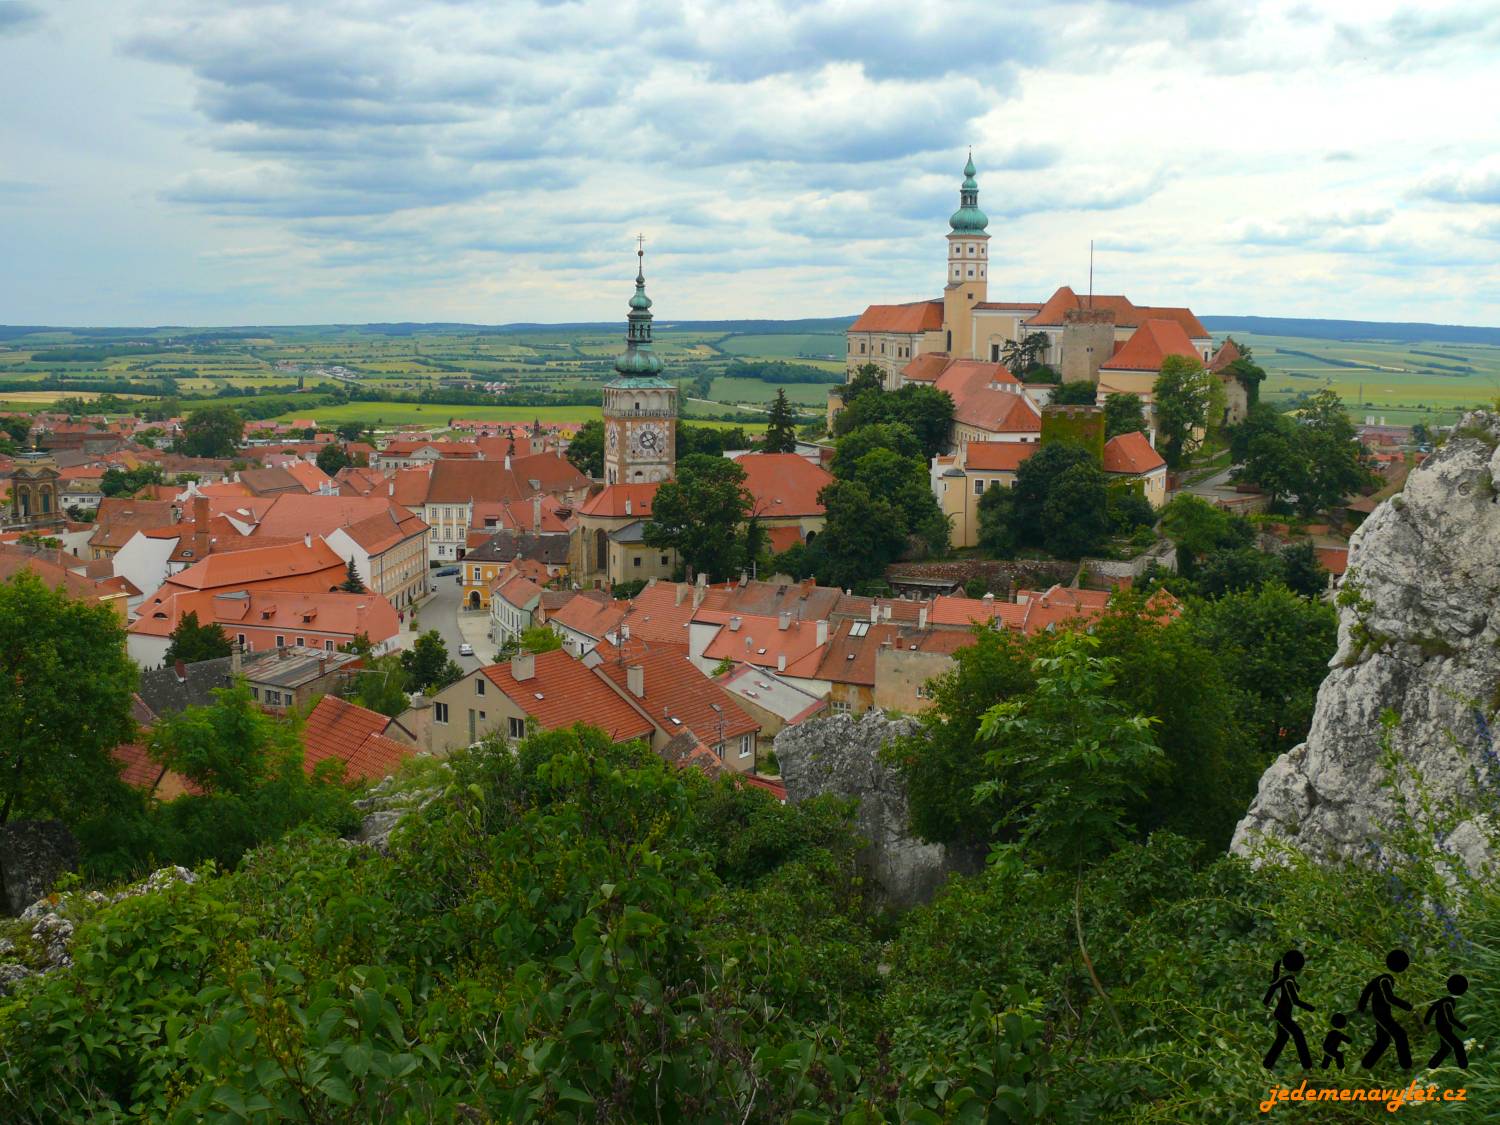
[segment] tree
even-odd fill
[[[835,480],[820,491],[819,499],[826,511],[825,529],[809,548],[821,583],[850,589],[883,576],[886,566],[900,557],[907,545],[906,521],[901,510],[886,497],[873,495],[865,485],[856,481]]]
[[[1285,429],[1257,433],[1252,439],[1244,459],[1240,475],[1259,486],[1268,496],[1271,505],[1274,509],[1287,497],[1301,494],[1308,486],[1307,463],[1299,446],[1298,434],[1290,427]]]
[[[753,498],[744,486],[745,471],[735,460],[695,453],[678,461],[676,479],[660,484],[653,502],[651,519],[647,523],[642,537],[649,546],[676,550],[693,575],[706,574],[712,582],[721,580],[736,571],[743,560],[740,528],[752,511]]]
[[[1249,523],[1192,494],[1180,493],[1163,509],[1161,523],[1163,532],[1178,546],[1178,570],[1185,578],[1193,575],[1197,559],[1219,549],[1251,546],[1255,534]]]
[[[1153,526],[1157,520],[1156,511],[1138,488],[1130,484],[1108,485],[1107,494],[1107,516],[1110,529],[1115,535],[1129,535],[1141,528]]]
[[[1280,577],[1282,573],[1278,558],[1249,546],[1216,549],[1195,562],[1192,574],[1197,592],[1207,598],[1218,598],[1228,593],[1258,589],[1267,582]]]
[[[523,630],[519,639],[520,649],[525,652],[537,654],[553,651],[562,648],[562,638],[556,631],[544,625],[536,625]]]
[[[884,387],[883,373],[877,364],[867,363],[857,367],[852,377],[836,391],[846,408],[858,398],[871,391],[882,391]]]
[[[365,668],[356,670],[347,696],[353,703],[394,718],[411,706],[408,690],[408,676],[399,653],[388,653],[383,656],[365,659]]]
[[[300,770],[303,750],[295,727],[262,711],[252,697],[248,684],[242,679],[227,688],[215,689],[213,705],[194,707],[158,720],[152,730],[147,749],[155,761],[192,781],[205,792],[245,795],[294,762]]]
[[[316,463],[319,469],[331,477],[352,463],[347,451],[339,444],[330,442],[321,447],[316,457]]]
[[[345,442],[357,442],[363,439],[366,430],[363,423],[350,421],[337,426],[335,431],[339,438]]]
[[[179,660],[186,664],[226,657],[231,654],[231,643],[221,626],[216,623],[201,626],[196,611],[188,611],[182,615],[170,635],[170,642],[164,657],[164,663],[169,665]]]
[[[1042,364],[1042,359],[1051,343],[1046,333],[1033,332],[1017,339],[1008,341],[1002,346],[1001,361],[1015,377],[1024,381],[1038,367]]]
[[[862,483],[872,496],[884,497],[902,513],[906,533],[921,540],[931,553],[942,554],[949,546],[949,525],[932,492],[924,462],[916,458],[906,457],[888,448],[875,448],[864,454],[846,472],[846,479]]]
[[[894,392],[886,392],[877,385],[847,400],[845,408],[835,416],[834,430],[835,436],[843,436],[873,425],[897,423],[906,426],[917,440],[924,459],[929,459],[945,450],[952,423],[954,405],[951,397],[944,391],[920,384],[909,384]]]
[[[1231,337],[1226,337],[1226,344],[1233,343],[1239,350],[1241,356],[1223,368],[1224,372],[1230,374],[1238,380],[1245,391],[1248,406],[1253,408],[1258,403],[1259,387],[1266,377],[1266,371],[1253,361],[1251,345],[1238,343]]]
[[[891,450],[904,458],[921,459],[921,447],[913,432],[903,423],[873,423],[850,432],[835,441],[835,453],[828,470],[835,476],[846,480],[852,475],[854,465],[869,452],[876,449]]]
[[[1333,390],[1324,389],[1309,397],[1300,411],[1299,442],[1306,457],[1306,479],[1299,493],[1298,508],[1305,516],[1327,510],[1349,495],[1368,485],[1374,479],[1364,463],[1364,454],[1341,399]]]
[[[30,417],[25,415],[8,415],[0,418],[0,429],[9,435],[10,439],[18,445],[24,444],[32,427],[32,421]]]
[[[1222,401],[1223,391],[1218,379],[1206,371],[1200,360],[1171,354],[1163,360],[1161,370],[1152,388],[1159,439],[1159,450],[1170,468],[1179,468],[1190,454],[1198,448],[1211,420],[1221,416],[1223,408],[1215,409],[1215,403]]]
[[[1121,434],[1136,432],[1145,432],[1146,426],[1142,403],[1138,395],[1131,393],[1112,393],[1105,396],[1104,411],[1106,440]]]
[[[1058,405],[1095,405],[1097,398],[1097,385],[1088,381],[1069,381],[1059,384],[1052,393],[1051,402]]]
[[[235,409],[225,406],[210,406],[196,409],[185,418],[178,451],[190,456],[218,458],[230,458],[242,441],[244,419]]]
[[[0,586],[0,732],[0,824],[15,816],[40,818],[57,817],[70,823],[119,797],[121,782],[110,750],[134,736],[131,702],[137,679],[136,666],[126,657],[124,624],[114,609],[97,602],[76,601],[48,588],[29,570],[23,570]]]
[[[1012,489],[998,487],[988,490],[979,505],[980,540],[988,547],[1002,553],[1007,546],[1039,546],[1062,557],[1074,558],[1097,548],[1109,534],[1108,489],[1106,478],[1086,449],[1068,442],[1047,443],[1020,465]]]
[[[586,421],[574,434],[566,452],[566,457],[581,473],[592,478],[603,477],[604,441],[605,437],[603,422],[597,419]],[[679,445],[678,456],[683,454]]]
[[[1322,565],[1311,540],[1304,539],[1283,549],[1280,553],[1281,580],[1294,593],[1305,598],[1318,598],[1328,590],[1329,573]]]
[[[449,656],[441,636],[437,630],[428,630],[420,635],[412,647],[402,652],[400,656],[402,666],[407,676],[409,690],[432,693],[454,682],[463,677],[463,671]]]
[[[121,496],[131,496],[147,485],[162,482],[162,471],[159,464],[147,462],[132,469],[123,470],[115,468],[106,469],[101,480],[101,494],[106,497]]]
[[[1016,833],[1021,853],[1038,858],[1043,865],[1075,871],[1075,927],[1079,953],[1096,991],[1120,1026],[1085,945],[1081,906],[1084,866],[1123,843],[1131,832],[1127,809],[1143,799],[1148,781],[1163,770],[1164,756],[1154,737],[1150,717],[1130,711],[1110,695],[1119,660],[1095,655],[1101,643],[1094,635],[1066,629],[1057,635],[1050,652],[1032,662],[1037,685],[1029,695],[992,704],[980,722],[980,738],[991,746],[983,759],[992,776],[975,787],[975,800],[1004,799],[999,825]]]
[[[779,386],[769,411],[767,429],[762,445],[762,451],[768,453],[787,453],[794,452],[796,448],[796,418],[787,399],[785,389]]]
[[[346,565],[346,574],[344,582],[338,588],[343,591],[356,594],[369,592],[357,570],[352,554]]]

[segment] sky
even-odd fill
[[[648,284],[659,320],[851,315],[869,304],[937,297],[943,284],[944,238],[970,145],[991,235],[991,300],[1042,300],[1062,283],[1085,289],[1093,240],[1095,290],[1214,315],[1296,316],[1500,325],[1500,116],[1495,102],[1500,6],[1492,3],[1260,2],[1253,0],[934,0],[728,1],[320,0],[316,5],[217,0],[0,0],[0,324],[201,325],[407,321],[592,321],[622,318],[634,273],[635,234],[645,233]]]

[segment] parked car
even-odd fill
[[[459,645],[459,656],[474,656],[474,651],[472,645],[466,642]]]
[[[460,573],[460,568],[456,565],[439,568],[435,573],[439,577],[456,575]]]

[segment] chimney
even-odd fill
[[[533,496],[532,505],[532,516],[533,520],[532,531],[541,531],[542,509],[542,504],[541,495]]]
[[[700,572],[696,577],[695,585],[699,588],[705,588],[706,586],[707,577],[706,572]]]
[[[791,622],[791,612],[784,611],[779,614],[778,623],[778,630],[785,631],[789,629]]]
[[[393,498],[394,496],[394,482],[392,481],[388,483],[388,497]]]
[[[674,605],[680,605],[686,593],[686,586],[682,583],[676,583],[674,591]]]
[[[804,599],[807,598],[815,587],[815,579],[811,577],[802,580],[800,584],[801,592],[800,596]]]
[[[328,658],[325,656],[320,656],[319,663],[319,672],[320,676],[326,674],[328,666]]]
[[[639,699],[644,699],[644,667],[640,665],[633,665],[627,668],[627,686],[630,693]]]
[[[748,571],[741,569],[738,585],[742,588],[746,587],[748,583]]]
[[[304,532],[304,546],[308,548],[312,547],[312,537],[310,532]]]
[[[892,617],[892,606],[888,603],[882,607],[882,615],[884,620],[888,622]]]
[[[878,604],[872,600],[869,613],[869,619],[870,623],[877,623],[879,619],[879,608]]]
[[[919,608],[918,621],[918,625],[919,629],[926,629],[928,625],[928,617],[929,611],[927,606],[923,606]]]
[[[511,662],[511,673],[518,682],[529,681],[535,677],[535,654],[526,653],[515,656]]]
[[[632,513],[632,504],[631,500],[627,498],[624,502],[624,514],[629,517]]]
[[[777,672],[785,672],[787,661],[785,653],[779,653],[777,659]]]
[[[508,452],[504,458],[503,465],[504,469],[508,471],[512,467],[510,454]]]
[[[995,600],[995,595],[991,592],[986,592],[981,599],[983,601],[993,603]]]
[[[732,616],[729,621],[729,627],[732,632],[737,632],[741,628],[742,620],[739,616]]]
[[[181,683],[186,683],[186,667],[183,661],[179,659],[174,661],[174,672],[178,682]]]
[[[828,627],[829,623],[825,618],[816,622],[816,642],[818,646],[826,645],[828,639]]]
[[[198,532],[205,535],[208,531],[209,519],[209,502],[206,496],[198,495],[193,498],[193,521]]]
[[[242,645],[236,642],[231,645],[230,662],[230,672],[232,678],[237,678],[242,672]]]

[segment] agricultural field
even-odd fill
[[[836,362],[842,370],[846,346],[845,337],[841,334],[794,333],[785,335],[761,334],[729,335],[718,341],[718,349],[726,355],[750,358],[816,359]]]
[[[785,390],[788,400],[795,406],[823,408],[826,404],[828,391],[833,384],[773,384],[757,378],[726,377],[721,376],[713,380],[710,393],[713,400],[723,403],[765,405],[775,399],[778,390]]]
[[[1329,387],[1339,394],[1358,423],[1370,416],[1398,425],[1422,421],[1435,425],[1452,422],[1465,409],[1500,399],[1500,346],[1478,344],[1317,339],[1234,332],[1236,340],[1251,345],[1255,360],[1269,372],[1261,394],[1271,404],[1290,405],[1298,395]]]

